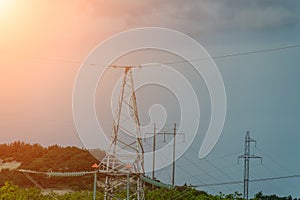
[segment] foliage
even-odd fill
[[[64,194],[59,195],[54,193],[47,194],[43,194],[42,191],[36,188],[22,188],[13,184],[10,182],[6,182],[0,189],[0,200],[37,200],[51,200],[55,199],[60,200],[88,200],[92,199],[93,195],[92,191],[75,191]],[[205,192],[186,187],[178,188],[172,190],[160,188],[155,189],[146,191],[146,200],[167,200],[171,199],[178,200],[242,200],[241,194],[237,193],[225,195],[221,193],[215,196],[208,194]],[[265,196],[260,192],[255,195],[255,198],[251,200],[293,200],[291,196],[285,197],[280,197],[273,195]],[[103,199],[103,193],[98,191],[97,190],[96,197],[97,200]],[[116,194],[123,199],[125,199],[125,191],[121,194]]]
[[[53,199],[62,200],[88,200],[92,199],[93,195],[93,193],[89,191],[77,191],[68,193],[61,195],[56,194],[52,193],[48,194],[42,194],[42,193],[39,189],[35,188],[22,188],[13,184],[10,182],[6,182],[0,189],[0,200],[29,200],[27,199],[34,200],[55,200]],[[103,194],[99,192],[96,193],[97,200],[103,199]]]
[[[261,191],[256,194],[254,199],[253,200],[300,200],[300,198],[298,199],[294,198],[296,199],[293,199],[290,195],[286,197],[279,197],[276,195],[275,194],[271,195],[263,195],[263,194]]]
[[[80,171],[91,170],[91,165],[96,162],[98,162],[89,152],[88,150],[78,148],[73,146],[71,147],[62,147],[57,145],[53,145],[48,147],[43,147],[38,144],[29,144],[22,142],[18,141],[10,144],[0,144],[0,158],[3,160],[13,160],[23,163],[19,168],[26,169],[36,170],[43,171],[48,171],[50,168],[54,171]],[[104,157],[105,153],[103,151],[99,151],[100,157]]]
[[[35,188],[32,188],[22,189],[15,185],[9,182],[6,182],[0,189],[0,200],[17,200],[15,199],[21,200],[25,200],[29,199],[36,200],[44,198],[41,192],[41,191]]]
[[[20,172],[6,169],[2,169],[0,176],[0,200],[51,200],[55,199],[60,200],[88,200],[92,199],[93,178],[93,174],[81,177],[57,177],[49,178],[44,175],[38,174],[33,174],[29,175],[43,188],[62,189],[70,189],[73,191],[65,194],[47,193],[31,186],[36,186]],[[50,170],[55,171],[92,171],[91,165],[98,161],[90,154],[88,150],[82,149],[75,147],[61,147],[57,145],[53,145],[48,147],[43,147],[38,144],[27,144],[19,141],[9,144],[0,144],[0,161],[4,162],[17,161],[22,163],[20,168],[41,171],[46,171]],[[146,200],[167,200],[171,199],[182,200],[242,200],[242,194],[236,192],[232,194],[226,194],[210,195],[203,191],[200,191],[187,186],[179,186],[174,189],[154,188],[150,185],[146,184]],[[295,200],[291,196],[285,197],[279,197],[276,195],[265,195],[259,191],[252,200]],[[126,190],[116,195],[121,199],[125,199],[126,195]],[[97,199],[103,199],[103,191],[97,191]],[[99,158],[104,157],[105,153],[99,150]],[[104,178],[98,175],[99,180],[104,182]]]
[[[213,195],[207,194],[207,193],[203,191],[199,191],[189,187],[181,186],[182,187],[178,187],[175,189],[171,190],[160,188],[161,189],[156,189],[152,191],[148,191],[146,197],[147,200],[163,200],[167,199],[194,200],[242,200],[241,195],[242,194],[236,193],[227,195],[221,194],[215,196]]]
[[[29,144],[19,141],[9,144],[0,144],[0,157],[3,162],[17,161],[22,163],[19,168],[24,169],[46,172],[50,170],[63,172],[70,171],[92,171],[91,165],[99,161],[92,156],[88,150],[75,147],[61,147],[57,145],[53,145],[48,147],[43,147],[38,144]],[[65,188],[67,187],[71,189],[88,189],[93,188],[93,174],[80,177],[57,177],[49,178],[44,175],[34,174],[29,175],[43,187],[48,188]],[[0,174],[0,185],[4,185],[5,181],[10,181],[18,185],[25,187],[35,186],[23,174],[17,171],[2,170]],[[99,157],[104,157],[105,153],[102,151],[98,151],[100,155]]]

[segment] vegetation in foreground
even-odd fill
[[[40,171],[48,171],[48,170],[65,172],[66,171],[92,171],[91,165],[98,161],[91,155],[89,151],[75,147],[61,147],[57,145],[46,147],[36,144],[29,144],[22,142],[15,142],[10,144],[0,144],[0,164],[7,163],[12,161],[21,162],[19,169],[24,169]],[[33,186],[36,186],[21,173],[15,170],[0,168],[0,200],[51,200],[55,199],[60,200],[90,200],[93,196],[92,190],[93,186],[93,175],[89,175],[82,177],[61,177],[49,178],[43,175],[31,175],[34,180],[43,188],[60,189],[68,189],[73,192],[62,194],[57,194],[53,192],[46,192]],[[148,186],[146,190],[146,200],[166,200],[170,199],[175,200],[243,200],[241,193],[212,195],[184,186],[171,190],[159,188],[154,189]],[[253,200],[295,200],[291,196],[285,197],[279,197],[275,195],[264,195],[261,191],[254,196]],[[97,199],[103,199],[103,188],[97,192]],[[117,196],[124,199],[126,198],[125,191]],[[99,151],[100,160],[106,154],[102,151]],[[104,177],[98,177],[100,181]]]
[[[60,195],[53,193],[45,194],[40,190],[36,188],[22,188],[13,184],[10,182],[6,182],[0,189],[0,200],[51,200],[55,199],[60,200],[91,200],[94,194],[90,191],[75,191]],[[170,199],[175,200],[242,200],[241,194],[237,193],[227,195],[221,194],[215,196],[207,194],[207,193],[186,187],[182,187],[172,190],[162,189],[158,189],[150,190],[146,192],[146,200],[168,200]],[[275,195],[263,195],[262,192],[258,192],[252,200],[293,200],[292,197],[279,197]],[[97,200],[103,199],[103,193],[98,191],[96,195]],[[125,199],[125,193],[123,194],[119,194],[119,197]]]
[[[64,172],[87,171],[93,171],[92,164],[99,162],[97,159],[92,156],[88,150],[75,147],[61,147],[57,145],[53,145],[48,147],[44,147],[38,144],[29,144],[20,141],[9,144],[0,144],[0,165],[14,161],[21,163],[18,169],[23,169],[44,172],[53,171]],[[67,188],[73,190],[88,190],[93,187],[93,174],[80,177],[80,181],[78,181],[78,177],[60,177],[50,178],[41,174],[29,174],[40,186],[44,188],[63,189]],[[22,187],[30,187],[35,186],[24,174],[16,170],[6,169],[0,169],[0,186],[4,184],[6,181],[10,181]],[[100,158],[106,154],[103,151],[99,151]]]

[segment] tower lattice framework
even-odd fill
[[[245,141],[244,150],[244,154],[238,157],[239,160],[240,158],[244,159],[244,187],[243,198],[246,200],[250,199],[249,198],[249,182],[250,170],[249,172],[250,164],[250,159],[257,158],[259,158],[261,161],[262,163],[262,157],[250,154],[250,143],[253,142],[256,144],[256,140],[252,139],[250,136],[250,132],[248,131],[246,132]]]
[[[104,200],[120,199],[115,195],[125,190],[126,190],[126,185],[130,184],[130,195],[131,199],[143,200],[145,199],[144,186],[140,176],[144,174],[144,152],[141,135],[136,96],[134,86],[134,82],[132,70],[133,68],[137,68],[139,66],[111,66],[115,68],[124,70],[124,74],[122,78],[122,83],[118,101],[117,109],[115,114],[110,142],[110,144],[106,152],[106,155],[100,164],[101,168],[107,171],[106,175],[104,196]]]

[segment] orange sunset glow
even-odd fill
[[[300,36],[300,1],[266,0],[163,0],[0,0],[0,199],[8,200],[21,199],[44,200],[54,199],[111,200],[117,199],[158,200],[218,199],[223,200],[293,199],[300,200],[300,161],[294,158],[299,157],[300,126]]]

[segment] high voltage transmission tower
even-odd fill
[[[245,139],[244,154],[238,157],[239,160],[240,158],[244,159],[244,189],[243,198],[247,200],[249,199],[248,195],[249,191],[249,167],[250,159],[255,158],[260,158],[262,163],[262,157],[250,154],[250,146],[251,142],[254,142],[256,146],[256,140],[255,140],[250,137],[250,133],[248,130],[246,133]]]
[[[144,151],[141,136],[140,127],[140,123],[138,115],[138,111],[132,71],[133,68],[137,68],[139,66],[111,66],[114,68],[124,70],[123,78],[114,121],[113,124],[112,134],[110,140],[110,144],[106,153],[106,155],[100,164],[103,169],[107,171],[106,175],[104,196],[104,200],[118,199],[115,195],[126,189],[127,193],[127,199],[131,198],[139,200],[144,200],[145,198],[143,181],[140,176],[144,174]]]

